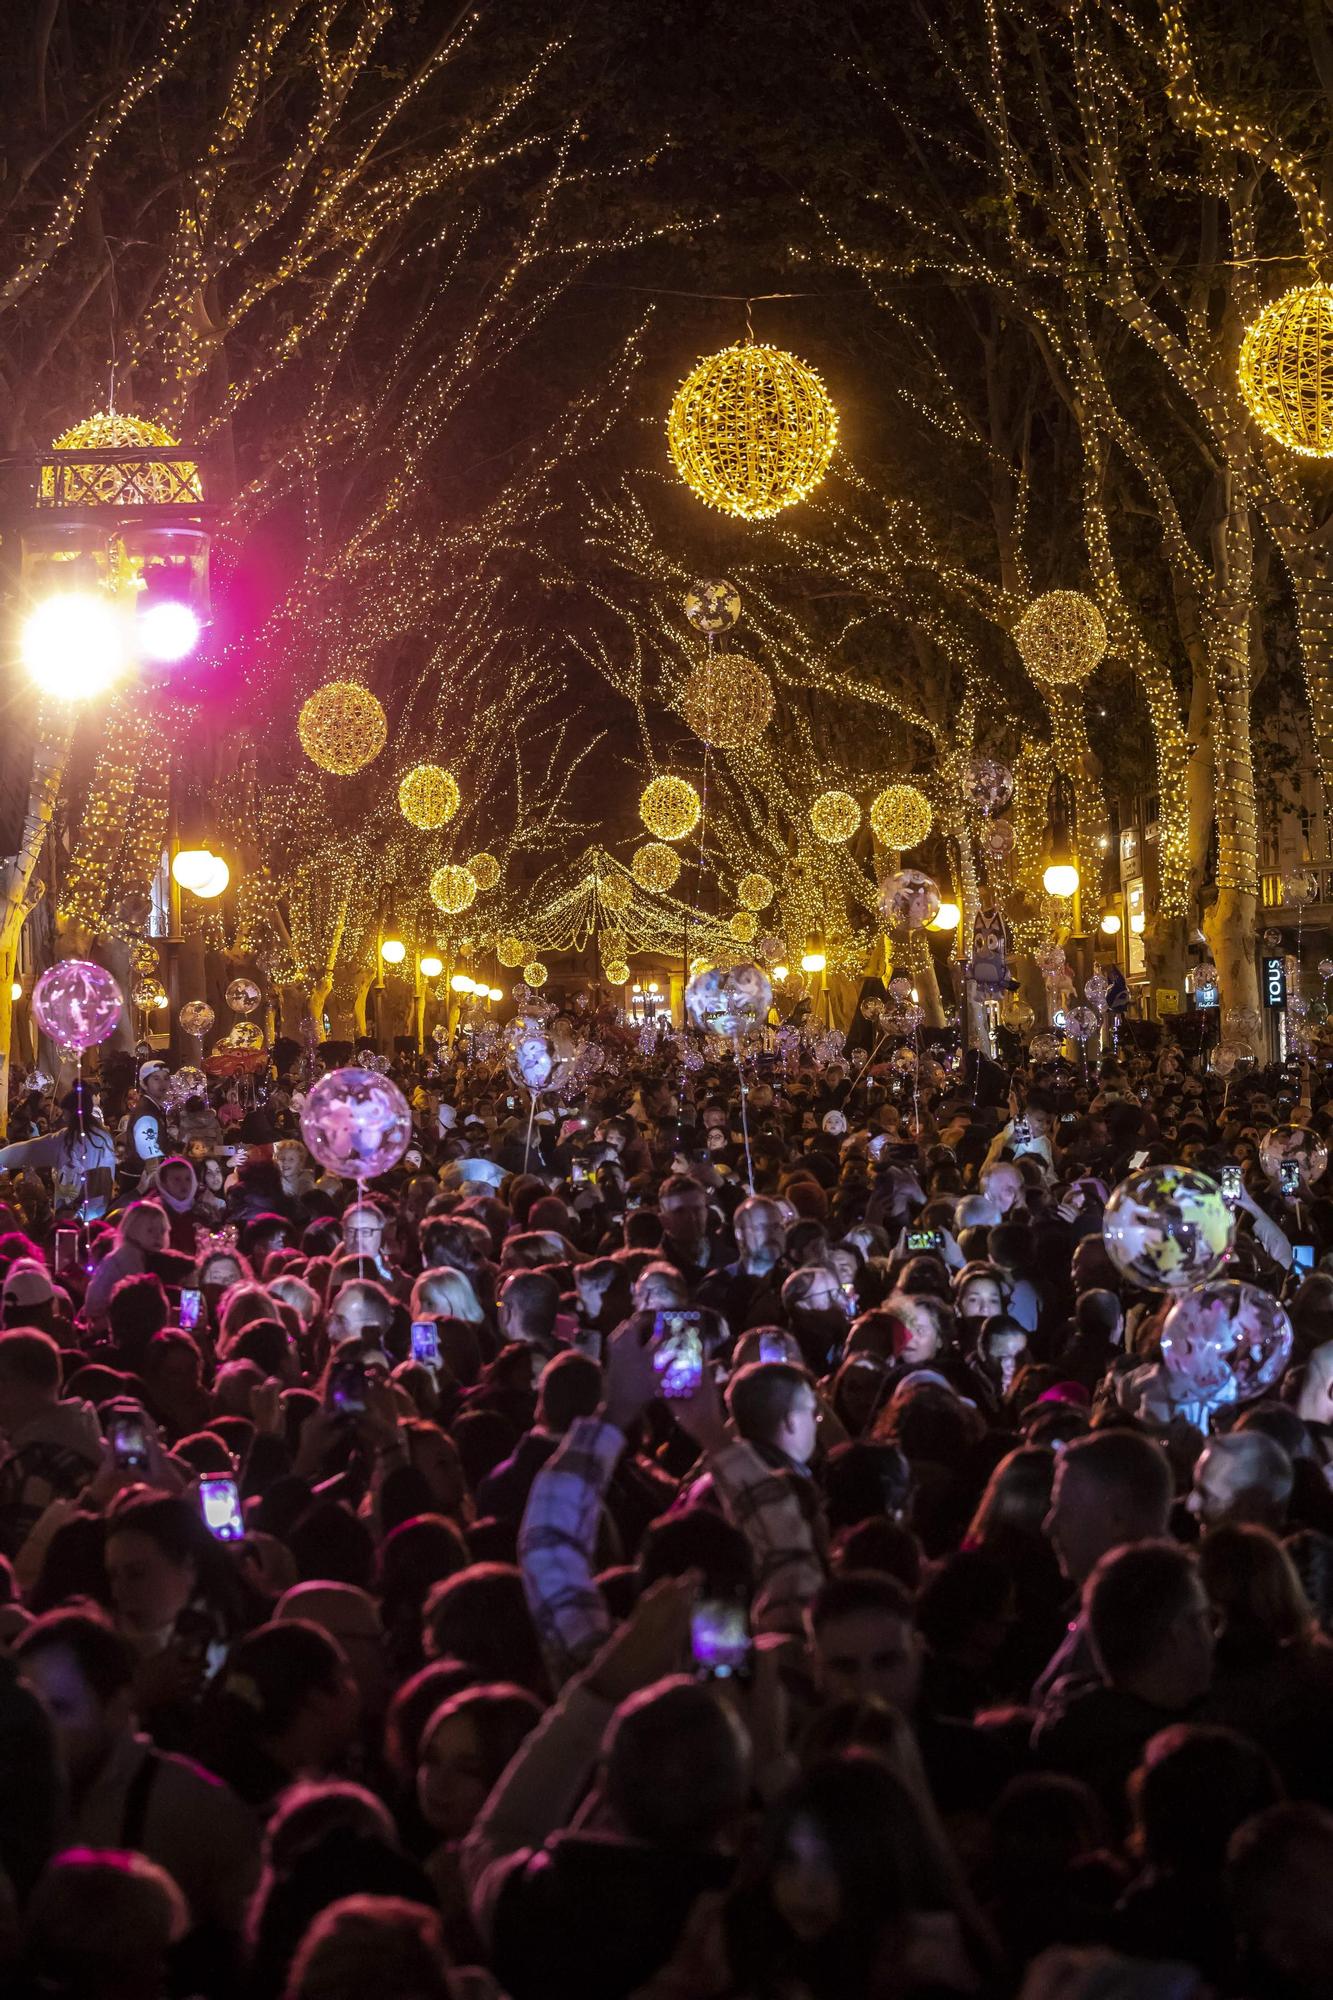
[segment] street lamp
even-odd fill
[[[1080,882],[1079,871],[1073,863],[1056,861],[1047,867],[1043,875],[1043,886],[1047,894],[1055,898],[1070,899],[1077,893]]]
[[[1121,918],[1117,913],[1110,911],[1102,915],[1100,922],[1100,930],[1108,936],[1114,936],[1119,934],[1122,928]]]
[[[421,974],[428,979],[435,979],[442,973],[444,968],[442,959],[432,953],[421,958],[420,965]]]
[[[387,938],[381,943],[380,954],[385,963],[391,965],[397,965],[403,963],[406,957],[406,945],[398,938]]]
[[[801,960],[801,970],[808,974],[821,974],[825,971],[827,962],[825,953],[815,951],[804,954]]]
[[[22,658],[30,679],[41,693],[62,701],[83,701],[103,693],[124,669],[128,656],[126,623],[109,596],[95,589],[55,593],[37,604],[25,621],[21,643]]]
[[[450,982],[451,991],[462,995],[473,994],[477,988],[471,976],[461,971],[453,975]]]
[[[957,904],[950,902],[942,902],[936,915],[928,927],[941,933],[950,933],[957,929],[961,919],[961,910]]]

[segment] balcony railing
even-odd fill
[[[1260,901],[1265,909],[1289,910],[1294,914],[1302,906],[1306,911],[1333,903],[1333,861],[1299,863],[1299,870],[1293,868],[1278,872],[1262,872],[1260,876]],[[1318,895],[1303,906],[1289,900],[1284,890],[1284,884],[1292,872],[1310,873],[1319,883]]]

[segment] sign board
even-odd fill
[[[1155,998],[1156,1013],[1158,1017],[1180,1014],[1181,1009],[1181,998],[1179,990],[1174,988],[1157,988]]]
[[[1287,980],[1285,958],[1281,955],[1266,955],[1261,962],[1261,977],[1263,1005],[1271,1009],[1285,1009],[1287,1002]]]

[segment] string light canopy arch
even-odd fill
[[[1266,306],[1245,333],[1237,368],[1242,398],[1260,430],[1285,448],[1300,456],[1323,459],[1333,456],[1333,288],[1319,280],[1309,286],[1292,288]]]
[[[771,518],[810,493],[826,475],[837,440],[838,414],[817,372],[787,351],[748,341],[703,358],[676,391],[667,424],[669,452],[681,479],[704,504],[751,521]]]
[[[1098,606],[1082,592],[1061,589],[1048,592],[1032,601],[1013,628],[1014,641],[1028,673],[1039,686],[1076,687],[1086,681],[1105,658],[1108,642],[1107,628]]]
[[[696,667],[685,684],[681,700],[682,713],[692,732],[712,748],[727,750],[749,747],[757,743],[773,716],[774,700],[771,684],[765,672],[740,654],[722,652],[710,655]]]

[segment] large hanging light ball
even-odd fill
[[[698,823],[702,809],[699,794],[689,782],[668,774],[652,780],[642,793],[640,803],[641,819],[649,831],[665,842],[683,839]]]
[[[523,966],[523,977],[529,987],[539,989],[546,983],[548,972],[546,965],[539,960],[532,960]]]
[[[496,947],[496,956],[500,966],[513,970],[522,964],[527,955],[526,945],[522,939],[513,934],[505,934],[498,939]]]
[[[1244,334],[1238,369],[1241,394],[1252,416],[1266,434],[1297,455],[1319,458],[1333,457],[1333,288],[1318,282],[1306,287],[1294,287],[1269,304]]]
[[[668,417],[668,444],[677,472],[699,499],[720,510],[749,520],[767,519],[809,494],[825,477],[836,443],[838,415],[817,372],[794,356],[780,349],[747,342],[703,358],[678,389]]]
[[[812,828],[817,838],[829,845],[841,844],[852,838],[860,827],[862,815],[860,806],[856,799],[845,791],[829,790],[819,795],[811,806],[809,816]]]
[[[608,875],[598,877],[598,893],[601,903],[613,912],[620,913],[627,909],[632,899],[632,890],[630,882],[622,875]]]
[[[186,504],[191,500],[202,501],[203,493],[197,466],[189,461],[171,462],[149,460],[122,464],[68,461],[43,470],[41,482],[42,499],[121,507],[141,505]],[[132,415],[101,412],[81,421],[54,441],[54,449],[65,453],[84,449],[98,453],[162,451],[176,447],[177,441],[162,425]]]
[[[1014,641],[1026,668],[1035,682],[1052,686],[1076,686],[1087,680],[1104,658],[1108,643],[1107,627],[1097,606],[1080,591],[1055,590],[1038,597],[1029,605],[1013,628]]]
[[[477,883],[467,868],[454,864],[445,864],[435,870],[429,883],[429,893],[432,901],[441,912],[447,915],[459,914],[474,902],[477,892]]]
[[[919,789],[909,784],[891,783],[882,790],[871,804],[869,816],[874,834],[883,846],[894,851],[904,851],[920,844],[930,832],[933,816],[929,801]]]
[[[629,982],[631,975],[630,965],[624,959],[613,959],[604,963],[603,972],[608,984],[622,986]]]
[[[439,830],[447,824],[458,810],[460,795],[457,781],[449,771],[435,764],[420,764],[407,771],[399,782],[398,795],[400,810],[411,825],[422,830]]]
[[[763,873],[755,871],[745,874],[738,886],[738,900],[743,908],[752,911],[762,911],[771,903],[776,892],[773,882]]]
[[[483,851],[472,856],[465,865],[479,892],[489,891],[498,884],[501,872],[499,860],[489,852]]]
[[[671,847],[657,842],[648,842],[639,848],[632,857],[629,869],[639,886],[651,892],[662,893],[669,891],[678,879],[682,865],[680,857]]]
[[[704,659],[689,677],[682,694],[682,712],[693,733],[712,748],[735,749],[756,744],[772,717],[774,704],[772,687],[764,671],[739,654],[717,653]]]
[[[739,943],[747,944],[753,941],[758,929],[758,921],[753,912],[747,909],[741,909],[734,913],[729,921],[728,928],[731,937]]]
[[[303,705],[298,720],[298,734],[304,751],[317,766],[333,775],[348,776],[360,771],[380,754],[387,738],[387,721],[381,704],[369,690],[354,681],[336,680],[316,690]]]

